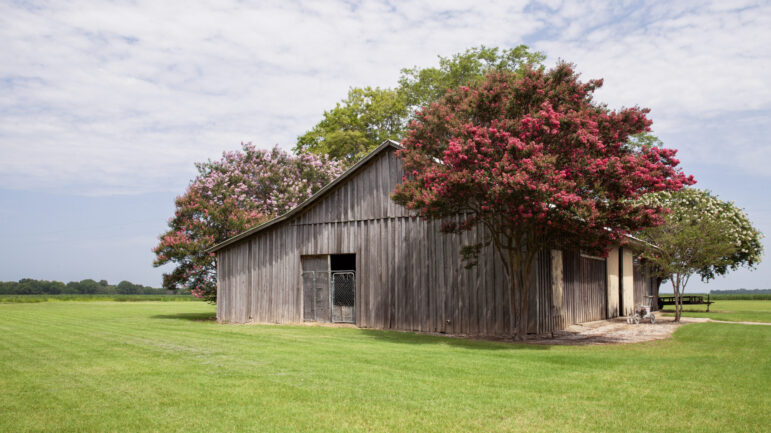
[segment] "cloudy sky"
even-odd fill
[[[771,234],[771,83],[771,4],[767,2],[687,2],[435,1],[197,2],[150,1],[112,2],[21,2],[0,0],[0,240],[0,281],[27,277],[68,281],[92,278],[160,285],[161,269],[152,269],[152,248],[173,210],[173,201],[194,174],[193,162],[215,157],[247,140],[265,148],[276,144],[287,149],[353,86],[394,86],[401,67],[436,65],[436,55],[448,56],[478,45],[510,47],[523,43],[548,55],[548,65],[560,59],[572,61],[585,78],[605,78],[605,85],[597,97],[615,108],[636,105],[651,107],[655,133],[670,147],[679,149],[683,168],[699,180],[699,185],[738,203],[763,232]],[[771,264],[765,262],[754,272],[740,271],[705,286],[693,282],[692,289],[771,288]]]

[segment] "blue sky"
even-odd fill
[[[194,174],[194,163],[239,147],[244,140],[265,148],[276,144],[287,149],[353,86],[394,86],[401,67],[436,65],[436,55],[448,56],[478,45],[509,47],[524,43],[547,54],[549,65],[561,58],[575,63],[585,78],[605,78],[605,85],[596,97],[613,108],[636,105],[651,107],[654,132],[670,147],[679,149],[683,168],[699,180],[699,185],[742,207],[762,232],[771,233],[771,142],[771,49],[771,4],[767,2],[559,2],[452,2],[285,2],[137,2],[0,2],[0,185],[0,281],[27,277],[68,281],[92,278],[160,285],[162,269],[153,269],[151,249],[173,211],[173,201]],[[732,288],[771,288],[771,265],[763,262],[755,272],[739,271],[705,286],[694,281],[688,290]]]

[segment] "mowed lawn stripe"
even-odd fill
[[[529,346],[360,329],[261,325],[223,325],[201,320],[212,316],[214,307],[199,303],[69,303],[0,304],[0,366],[4,372],[0,384],[0,431],[569,431],[648,431],[649,421],[673,431],[759,431],[770,423],[768,407],[770,328],[738,325],[704,324],[683,326],[671,340],[630,345],[562,347]]]

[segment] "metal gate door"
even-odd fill
[[[331,275],[331,299],[332,311],[331,318],[332,322],[355,323],[355,271],[334,271]]]

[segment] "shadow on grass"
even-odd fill
[[[471,338],[446,335],[432,335],[406,331],[381,330],[349,327],[339,329],[354,330],[365,336],[389,343],[398,344],[421,345],[443,345],[476,350],[517,350],[521,349],[542,350],[548,350],[551,346],[545,345],[516,343],[500,338],[491,339]],[[155,315],[150,318],[157,319],[184,320],[202,322],[216,322],[216,312],[208,313],[186,313]],[[315,327],[306,327],[306,329],[316,329],[335,330],[335,327],[319,326]],[[298,329],[304,328],[289,324],[288,326]]]
[[[205,322],[212,321],[216,321],[216,312],[207,312],[205,313],[181,313],[175,314],[155,315],[150,318],[157,319],[168,319],[179,320],[196,321]]]
[[[398,344],[423,345],[444,345],[475,350],[549,350],[551,346],[543,345],[520,343],[515,343],[510,340],[498,338],[483,339],[453,336],[447,335],[430,335],[411,332],[390,331],[370,329],[360,329],[360,332],[364,335],[386,342]]]

